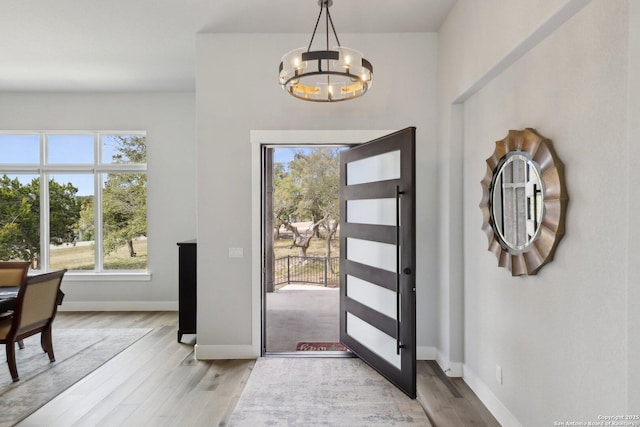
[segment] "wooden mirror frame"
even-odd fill
[[[495,142],[495,151],[490,157],[486,159],[487,167],[486,173],[481,183],[483,191],[482,199],[479,205],[482,211],[483,219],[482,229],[485,233],[489,242],[488,250],[496,255],[499,267],[504,267],[510,270],[513,276],[528,275],[535,275],[543,265],[552,260],[556,248],[565,231],[564,223],[566,208],[568,200],[564,183],[563,166],[552,147],[551,141],[539,135],[535,130],[528,128],[521,131],[515,130],[510,130],[506,138]],[[519,151],[525,153],[538,168],[543,188],[543,203],[544,209],[539,233],[523,252],[519,254],[511,254],[508,248],[501,246],[501,240],[498,236],[498,231],[494,229],[492,213],[492,185],[502,159],[511,151]]]

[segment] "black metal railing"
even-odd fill
[[[274,278],[274,285],[297,283],[311,283],[334,287],[339,287],[339,257],[333,257],[329,258],[323,257],[310,257],[289,256],[275,259]]]

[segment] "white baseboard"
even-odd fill
[[[439,351],[437,350],[436,358],[435,359],[445,374],[450,377],[463,377],[463,363],[459,362],[453,362],[449,360],[449,358]]]
[[[178,311],[178,301],[80,301],[65,301],[62,305],[58,307],[58,311],[145,311]]]
[[[419,360],[436,360],[437,350],[435,347],[423,346],[417,346],[416,353],[416,359]]]
[[[256,359],[260,356],[259,352],[251,345],[205,345],[195,344],[195,358],[199,360],[231,359]]]
[[[463,378],[465,382],[473,391],[481,401],[503,427],[523,427],[520,423],[503,404],[492,392],[488,386],[465,364],[463,367]]]

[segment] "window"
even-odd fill
[[[147,272],[147,213],[146,136],[144,132],[0,132],[0,260],[30,260],[34,270],[48,271],[64,269],[94,273]]]

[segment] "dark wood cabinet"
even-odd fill
[[[183,334],[196,334],[197,304],[197,247],[196,240],[189,240],[191,241],[178,242],[179,252],[179,323],[177,335],[178,342],[181,342]]]

